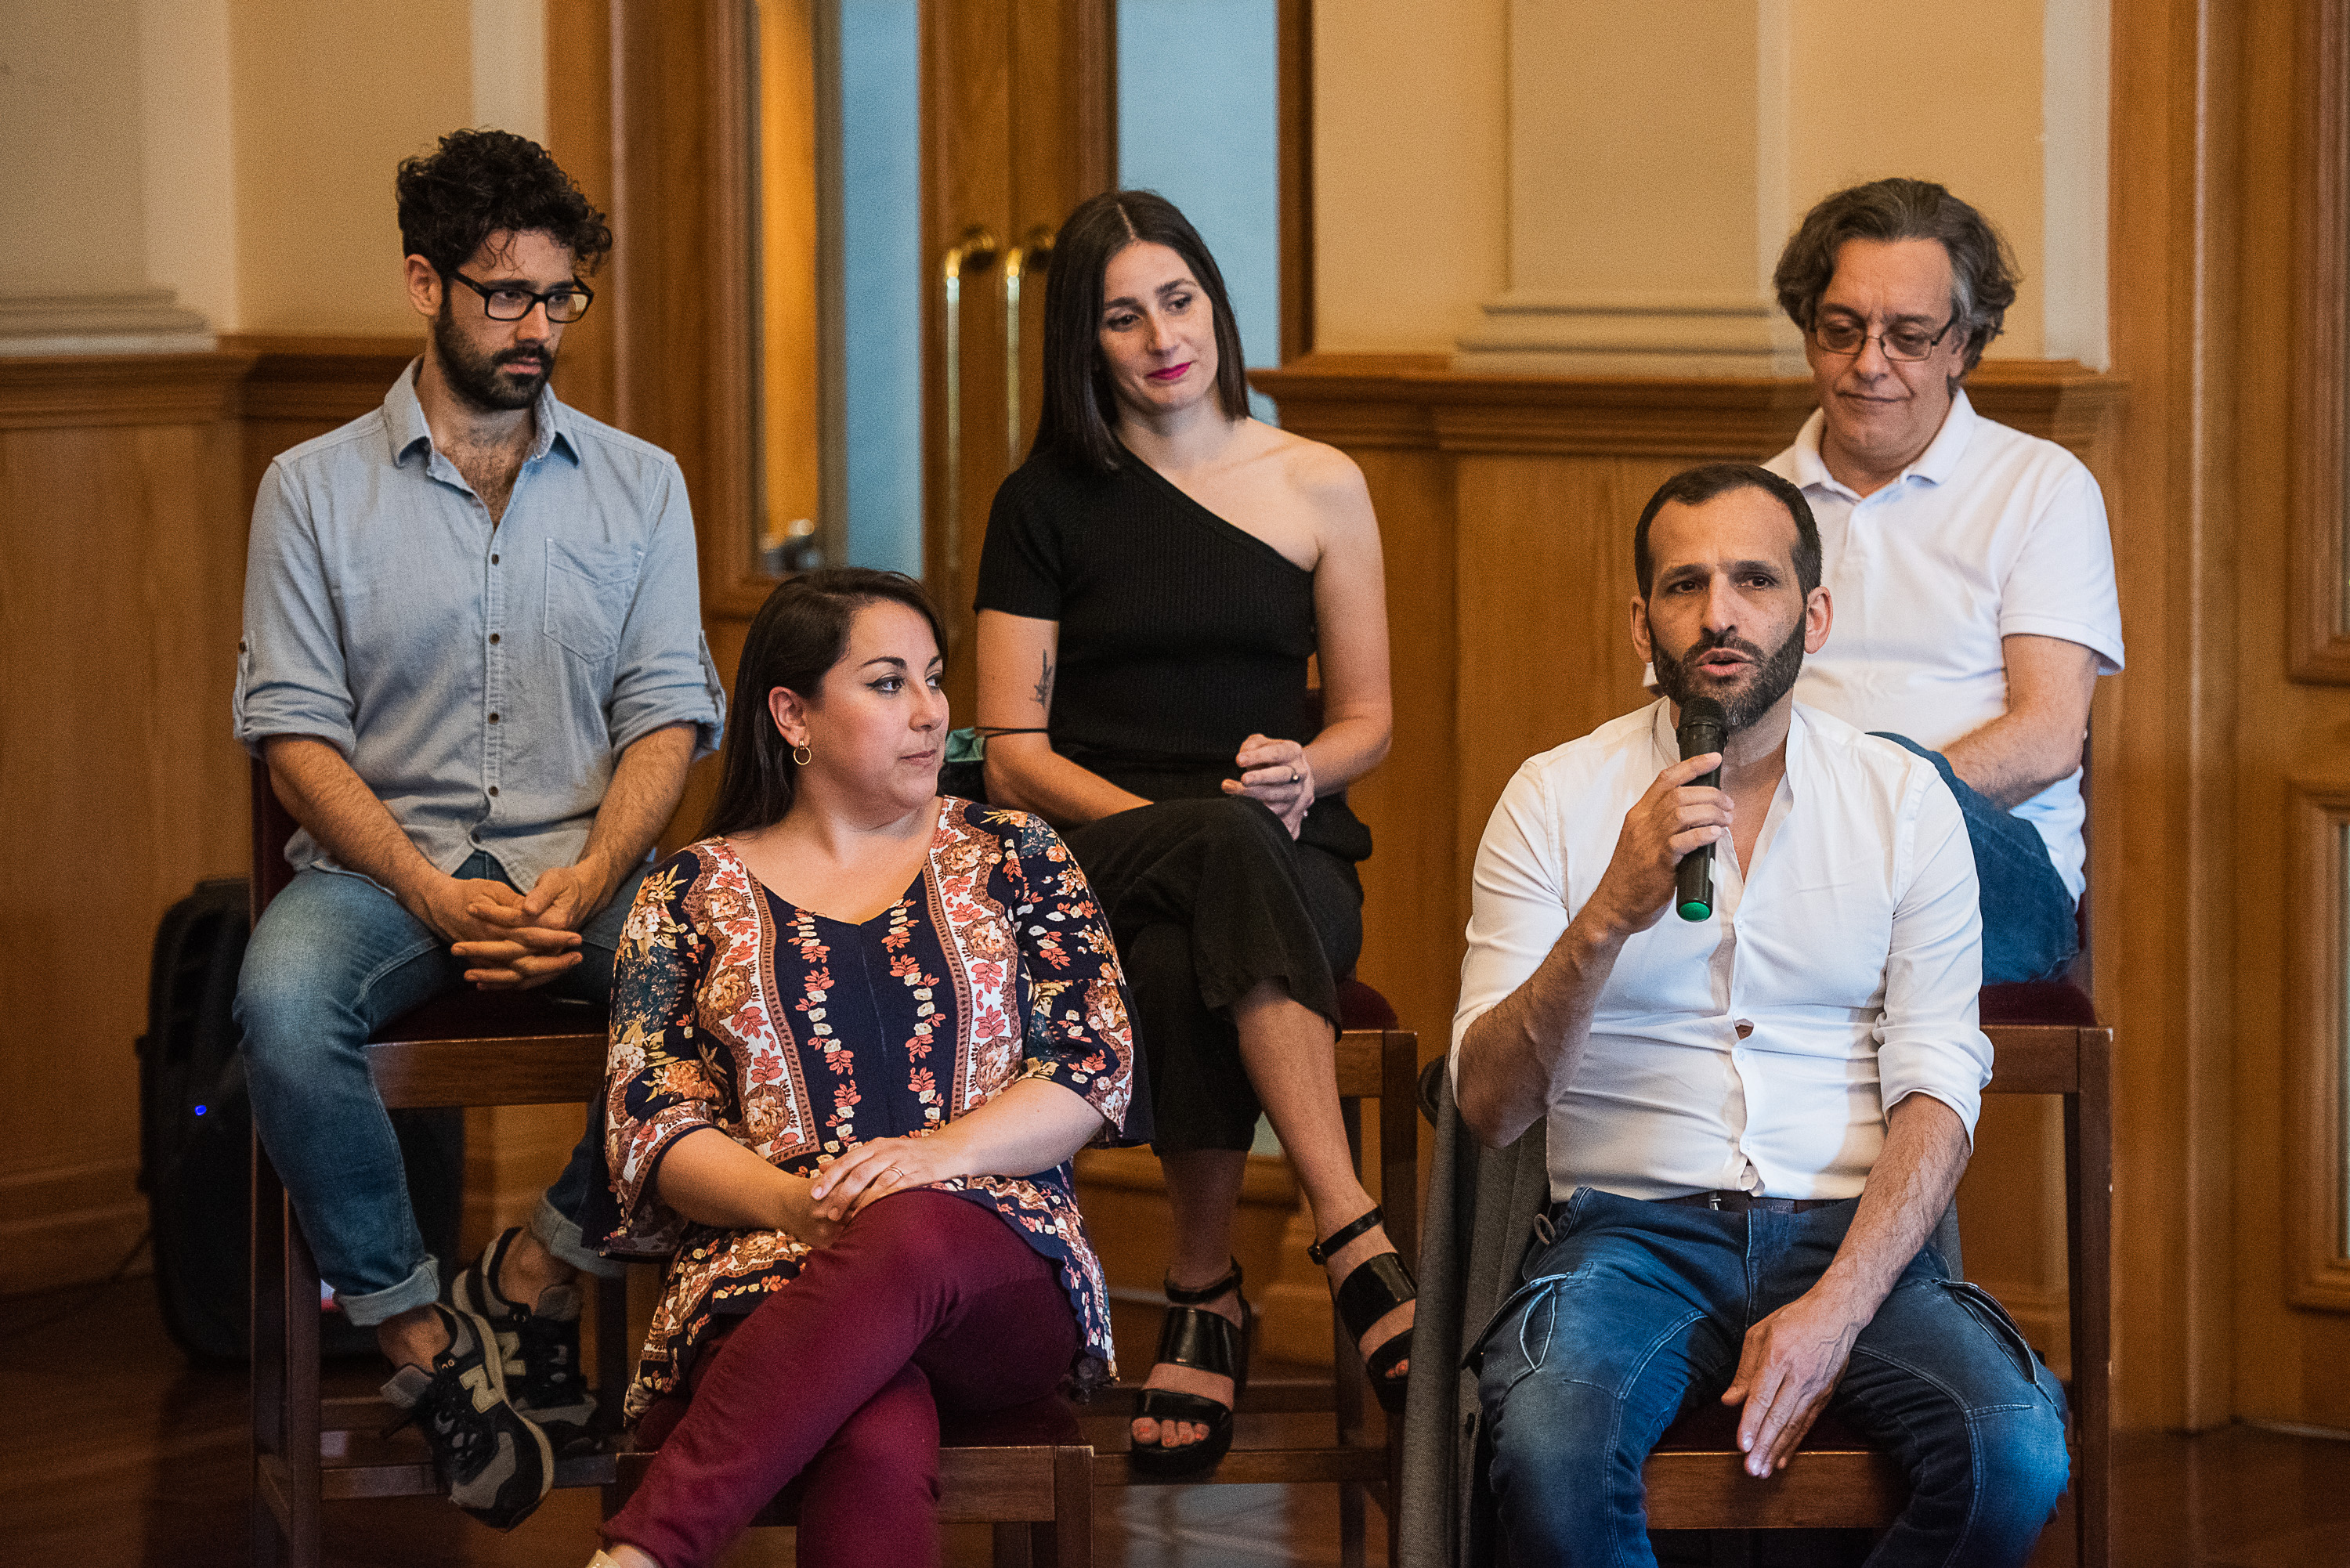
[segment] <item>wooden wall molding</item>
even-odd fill
[[[2350,415],[2344,378],[2350,373],[2350,327],[2343,303],[2350,295],[2350,85],[2343,78],[2350,57],[2350,0],[2318,0],[2298,6],[2293,170],[2294,286],[2290,364],[2296,460],[2292,472],[2293,678],[2309,683],[2350,684],[2350,616],[2345,616],[2345,555],[2350,512],[2345,502],[2345,419]]]
[[[2287,783],[2293,882],[2287,1005],[2285,1104],[2288,1107],[2284,1183],[2288,1297],[2295,1305],[2350,1313],[2350,1169],[2345,1169],[2345,1043],[2350,1032],[2350,855],[2345,854],[2345,831],[2350,828],[2350,773],[2293,775]]]
[[[244,413],[248,420],[326,421],[331,425],[345,422],[379,407],[393,381],[422,351],[421,337],[256,335],[224,335],[222,350],[251,358],[244,392]]]
[[[1809,378],[1660,378],[1543,376],[1455,370],[1446,356],[1316,354],[1278,369],[1252,371],[1251,383],[1279,404],[1284,426],[1343,447],[1596,456],[1716,457],[1735,452],[1765,456],[1788,443],[1816,403]],[[1983,416],[2062,443],[2085,459],[2112,431],[2127,400],[2126,379],[2087,369],[2076,361],[1985,360],[1967,381],[1970,400]]]
[[[251,364],[250,356],[228,353],[0,358],[0,430],[88,427],[203,424],[237,417],[242,383]]]
[[[215,352],[167,355],[0,357],[0,430],[206,423],[224,419],[344,422],[379,406],[391,382],[421,352],[421,337],[224,335]]]

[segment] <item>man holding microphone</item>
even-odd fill
[[[1755,1477],[1782,1469],[1824,1408],[1888,1449],[1910,1480],[1911,1501],[1871,1564],[2022,1564],[2067,1481],[2062,1391],[1991,1297],[1957,1280],[1926,1242],[1963,1171],[1991,1053],[1976,1023],[1982,937],[1973,858],[1958,805],[1929,762],[1793,701],[1797,672],[1830,633],[1818,535],[1802,493],[1758,467],[1716,463],[1675,476],[1652,497],[1636,529],[1631,634],[1665,698],[1524,764],[1497,804],[1480,849],[1451,1061],[1456,1102],[1479,1140],[1499,1147],[1546,1117],[1551,1194],[1515,1291],[1478,1339],[1475,1358],[1500,1516],[1513,1563],[1651,1563],[1639,1474],[1649,1449],[1677,1417],[1708,1398],[1741,1407],[1739,1443]],[[1716,703],[1727,741],[1688,755],[1676,732]],[[1711,889],[1676,885],[1690,856],[1710,856]]]

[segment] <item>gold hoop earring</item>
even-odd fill
[[[812,753],[807,744],[802,743],[793,748],[791,755],[796,766],[806,767],[812,763]]]

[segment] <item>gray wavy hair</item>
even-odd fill
[[[1836,192],[1813,207],[1784,247],[1773,277],[1781,309],[1806,334],[1813,328],[1818,304],[1833,277],[1837,255],[1846,241],[1862,239],[1888,243],[1918,238],[1942,244],[1952,264],[1952,317],[1967,332],[1963,374],[1975,369],[1986,346],[2002,330],[2004,313],[2015,299],[2019,273],[2007,242],[1981,213],[1937,182],[1889,177]]]

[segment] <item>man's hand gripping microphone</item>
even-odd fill
[[[1682,703],[1677,738],[1682,760],[1703,753],[1722,752],[1726,744],[1728,727],[1724,711],[1719,701],[1698,695]],[[1714,899],[1712,871],[1714,846],[1711,842],[1687,854],[1678,864],[1676,907],[1682,919],[1694,922],[1709,919],[1712,915]],[[1717,768],[1690,782],[1693,786],[1719,788],[1721,771]]]

